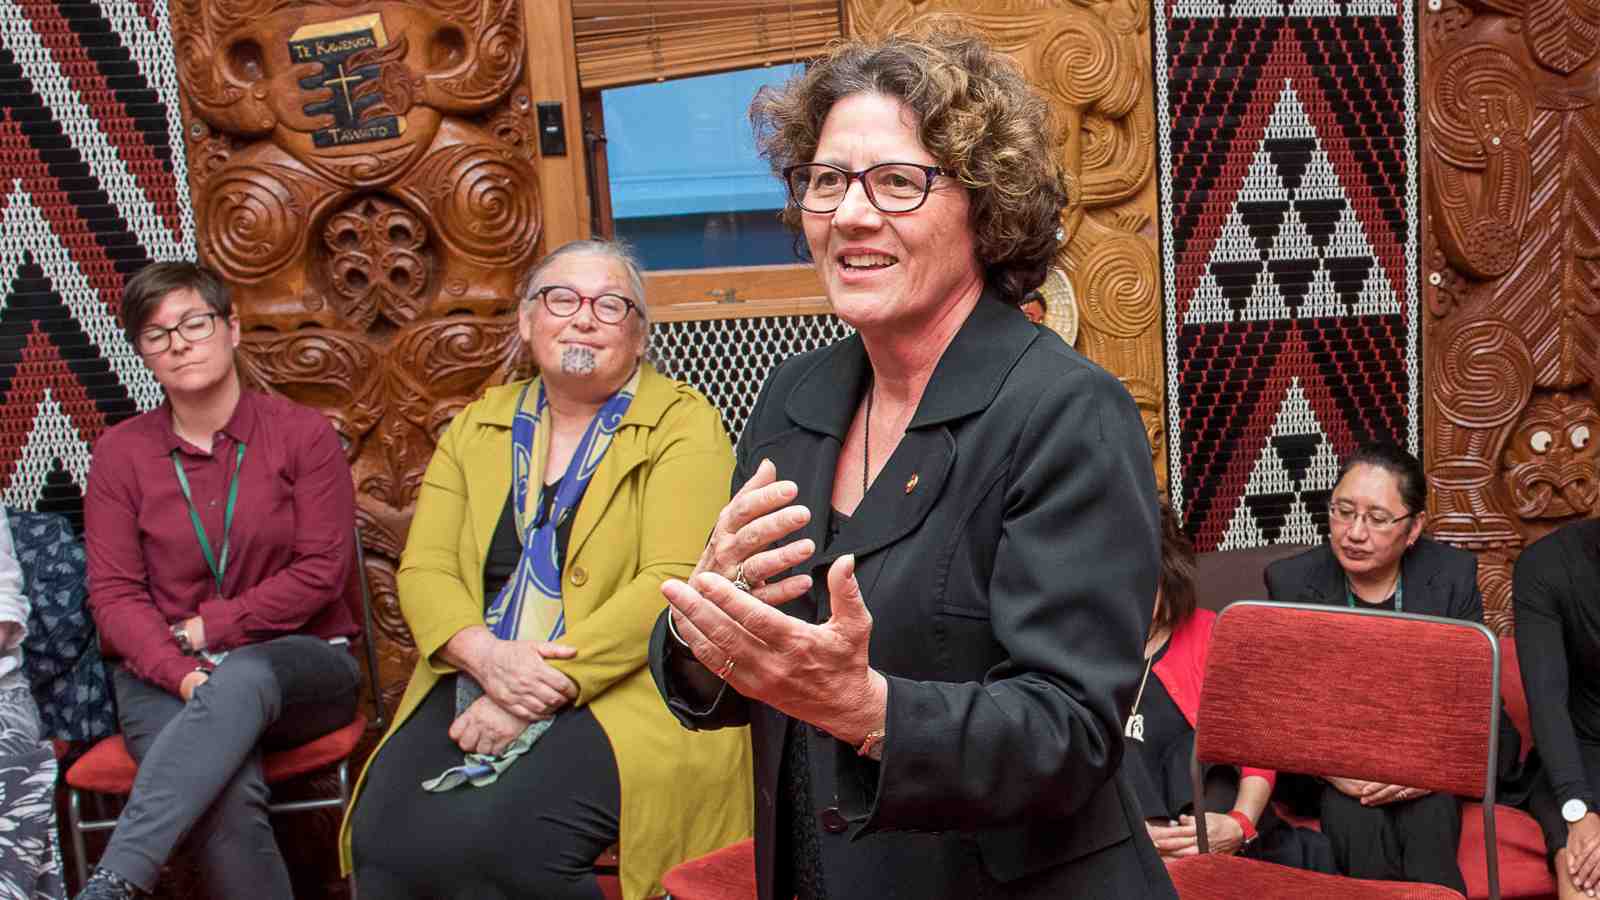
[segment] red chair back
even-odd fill
[[[1231,762],[1300,773],[1354,777],[1493,800],[1499,679],[1496,637],[1480,625],[1450,619],[1300,605],[1249,602],[1228,607],[1216,621],[1197,722],[1196,755],[1198,762]]]

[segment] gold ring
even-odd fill
[[[726,681],[727,678],[735,668],[736,662],[731,656],[726,659],[724,664],[714,673],[718,679]]]

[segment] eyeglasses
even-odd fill
[[[1373,509],[1362,512],[1349,504],[1332,504],[1329,509],[1330,519],[1342,526],[1350,526],[1359,520],[1364,520],[1369,529],[1378,532],[1386,532],[1397,526],[1403,521],[1416,515],[1415,511],[1397,517],[1382,509]]]
[[[213,336],[216,330],[216,320],[221,317],[219,313],[209,312],[187,316],[171,327],[152,326],[142,329],[137,336],[141,354],[149,356],[158,355],[170,349],[172,333],[177,332],[189,343],[201,343]]]
[[[541,300],[545,309],[552,315],[565,318],[576,314],[585,301],[589,302],[595,319],[605,324],[618,324],[625,320],[631,312],[638,308],[635,302],[614,293],[605,293],[592,297],[582,295],[568,287],[556,285],[543,287],[535,293]]]
[[[955,177],[956,172],[939,167],[907,163],[887,162],[854,172],[827,163],[807,163],[786,167],[783,172],[792,201],[802,210],[813,213],[832,213],[841,206],[851,183],[859,178],[869,202],[881,212],[902,213],[916,210],[927,200],[935,176]]]

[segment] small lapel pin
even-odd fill
[[[909,495],[916,487],[919,482],[919,476],[915,473],[913,473],[906,483],[905,486],[905,493]]]

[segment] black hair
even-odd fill
[[[1339,482],[1357,465],[1369,465],[1383,470],[1394,476],[1398,484],[1398,491],[1408,514],[1424,511],[1426,507],[1427,487],[1425,472],[1421,462],[1413,455],[1393,441],[1379,440],[1362,444],[1344,459],[1339,470]]]

